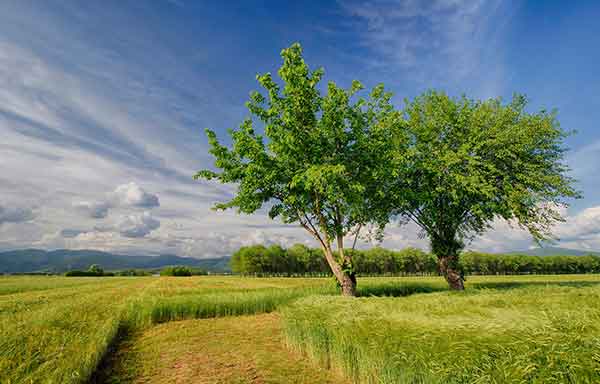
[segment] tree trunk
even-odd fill
[[[332,251],[330,247],[326,246],[322,246],[323,251],[326,259],[333,273],[341,287],[343,296],[356,296],[356,278],[354,274],[349,274],[342,270],[342,266],[336,261]]]
[[[352,261],[349,255],[345,254],[344,249],[343,236],[339,233],[337,236],[337,243],[339,255],[339,259],[343,261],[344,269],[350,267],[350,272],[343,269],[340,283],[342,290],[342,295],[347,296],[356,297],[356,277],[355,273],[352,268]]]
[[[458,256],[454,255],[455,256],[444,256],[438,258],[438,263],[439,269],[445,278],[451,290],[464,290],[464,280],[458,266]]]
[[[342,295],[345,296],[349,296],[354,297],[357,295],[356,290],[356,278],[354,274],[350,275],[343,272],[342,281],[340,282],[342,290]]]

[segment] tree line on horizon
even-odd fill
[[[544,256],[537,256],[517,254],[497,254],[469,251],[462,254],[459,266],[465,275],[553,274],[573,274],[600,273],[600,255],[570,256],[566,255]],[[263,276],[331,276],[331,270],[322,256],[322,251],[302,244],[296,244],[288,248],[284,248],[278,245],[255,245],[242,247],[233,254],[230,261],[232,272],[240,275]],[[408,247],[398,251],[377,247],[366,250],[350,250],[354,263],[356,273],[361,276],[418,276],[439,275],[439,270],[436,256],[417,248]]]
[[[296,43],[281,52],[283,62],[275,77],[270,73],[256,75],[263,92],[253,91],[246,105],[250,114],[237,129],[229,131],[230,141],[224,146],[213,131],[206,129],[211,154],[215,157],[214,169],[200,170],[193,178],[238,185],[232,200],[214,205],[219,210],[234,208],[241,213],[252,214],[267,204],[270,217],[286,223],[296,223],[311,235],[319,245],[324,261],[341,286],[343,295],[356,297],[357,252],[353,251],[359,238],[380,239],[387,224],[413,222],[427,238],[438,268],[452,290],[464,290],[460,255],[470,240],[490,229],[497,220],[509,221],[528,231],[536,241],[552,238],[552,226],[563,220],[561,212],[571,198],[580,197],[564,161],[565,139],[570,133],[560,127],[555,111],[529,112],[527,97],[517,94],[507,103],[498,98],[482,100],[450,96],[444,92],[431,90],[411,99],[406,99],[402,108],[392,105],[392,95],[381,83],[363,96],[364,85],[355,79],[346,89],[331,81],[322,85],[323,68],[311,70],[304,59],[301,45]],[[354,237],[351,247],[344,240]]]

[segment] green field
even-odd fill
[[[600,382],[600,275],[563,275],[559,276],[536,276],[470,277],[465,292],[448,292],[442,278],[359,278],[359,299],[339,297],[330,279],[209,277],[138,277],[116,278],[0,277],[0,383],[65,383],[98,382],[174,382],[213,383],[306,383],[324,382],[399,383],[591,383]]]

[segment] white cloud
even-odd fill
[[[576,215],[568,218],[566,222],[558,225],[556,231],[557,237],[563,242],[581,249],[600,249],[600,206],[596,206],[585,209]]]
[[[160,221],[152,217],[151,212],[144,212],[141,214],[137,214],[121,216],[117,222],[115,227],[122,236],[134,238],[143,237],[147,235],[154,230],[160,228]]]
[[[565,221],[556,224],[552,231],[557,240],[553,243],[560,247],[584,250],[600,250],[600,206],[596,206],[587,208],[577,214],[571,215],[565,215]],[[471,249],[493,252],[517,251],[527,249],[535,244],[532,238],[527,232],[516,225],[510,225],[503,221],[499,220],[493,224],[493,228],[473,241],[468,247]]]
[[[108,194],[104,200],[91,202],[87,201],[82,201],[73,203],[74,208],[82,212],[87,216],[92,218],[99,219],[105,218],[109,215],[109,210],[113,208],[144,208],[149,209],[159,207],[160,203],[157,195],[150,193],[146,191],[133,181],[128,183],[118,186],[114,191]]]
[[[299,226],[285,226],[270,220],[263,212],[250,216],[210,211],[212,203],[229,199],[234,187],[205,182],[191,182],[191,174],[213,162],[208,157],[200,127],[209,127],[221,131],[240,122],[245,112],[241,100],[246,91],[231,92],[247,74],[220,82],[185,54],[189,51],[176,32],[159,30],[161,41],[152,38],[156,32],[137,22],[148,5],[136,6],[133,13],[124,6],[111,9],[92,3],[85,7],[66,3],[59,7],[43,2],[14,2],[4,5],[0,14],[0,84],[0,200],[19,202],[19,206],[36,206],[33,218],[28,211],[4,213],[4,225],[0,226],[0,248],[24,247],[94,249],[137,254],[166,252],[198,257],[227,255],[241,246],[259,242],[289,245],[298,242],[317,245]],[[427,84],[470,79],[493,89],[502,74],[501,66],[492,68],[485,61],[486,52],[501,55],[502,26],[495,29],[498,20],[506,18],[506,10],[496,1],[488,2],[375,0],[370,2],[342,2],[343,7],[371,54],[364,56],[370,66],[364,72],[389,73],[391,78],[401,74]],[[500,226],[472,244],[484,250],[499,250],[531,244],[527,234]],[[414,227],[388,228],[384,245],[395,248],[410,246],[427,247],[427,240],[419,237]],[[567,237],[578,248],[598,244],[593,230]],[[595,181],[591,159],[597,157],[597,145],[581,152],[581,160]],[[199,55],[210,58],[210,47],[198,47]],[[476,74],[487,73],[483,82]]]
[[[12,3],[5,6],[0,13],[0,135],[0,201],[17,201],[20,205],[41,206],[35,225],[48,236],[33,242],[30,238],[6,233],[14,224],[3,226],[2,247],[58,246],[61,230],[72,228],[93,228],[98,220],[114,215],[126,216],[139,209],[159,209],[160,201],[157,194],[166,189],[193,191],[194,195],[215,200],[221,188],[191,181],[191,175],[208,163],[203,134],[197,127],[218,126],[239,113],[241,108],[230,110],[229,103],[205,74],[181,58],[168,41],[159,44],[147,35],[155,32],[133,25],[137,20],[136,12],[150,9],[150,5],[132,8],[126,6],[114,8],[65,4],[59,7],[44,3]],[[177,211],[200,216],[210,214],[207,204],[184,203],[170,195],[170,207],[177,207]],[[105,25],[113,25],[107,33],[89,38],[90,31],[98,28],[106,32]],[[75,237],[64,245],[75,244]]]
[[[112,194],[111,196],[111,200],[118,205],[122,206],[126,206],[148,208],[152,208],[160,206],[159,200],[158,196],[147,192],[134,182],[130,182],[130,183],[118,186]]]

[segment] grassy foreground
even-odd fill
[[[399,298],[380,298],[306,297],[283,309],[283,316],[289,343],[325,366],[339,369],[355,382],[368,383],[600,383],[600,281],[597,276],[539,276],[531,278],[515,277],[510,278],[480,277],[471,279],[471,288],[462,293],[443,292]]]
[[[279,306],[303,296],[336,292],[327,279],[245,279],[229,277],[158,278],[152,277],[102,278],[27,277],[1,277],[0,282],[0,383],[86,383],[118,336],[147,328],[155,324],[174,320],[216,317],[271,312]]]
[[[331,374],[309,366],[297,356],[305,354],[352,381],[368,383],[487,383],[556,382],[591,383],[600,381],[600,275],[573,275],[569,276],[497,277],[474,277],[469,279],[467,293],[450,293],[441,278],[365,278],[359,280],[360,299],[339,298],[329,279],[207,277],[178,278],[156,277],[95,278],[29,277],[0,277],[0,383],[84,383],[94,376],[110,382],[170,382],[166,375],[175,366],[182,377],[201,372],[193,364],[214,364],[211,382],[304,382],[303,378],[316,377],[315,382],[327,382]],[[174,320],[199,319],[274,312],[281,314],[264,317],[233,317],[156,325]],[[97,367],[108,355],[114,357],[105,375],[98,375]],[[282,334],[297,353],[290,353],[281,348]],[[300,361],[299,375],[292,379],[290,368]],[[123,341],[113,356],[109,354],[118,339]],[[218,364],[233,358],[233,368]],[[125,365],[115,364],[114,356],[121,356]],[[186,348],[195,354],[180,354]],[[208,363],[201,357],[214,356]]]

